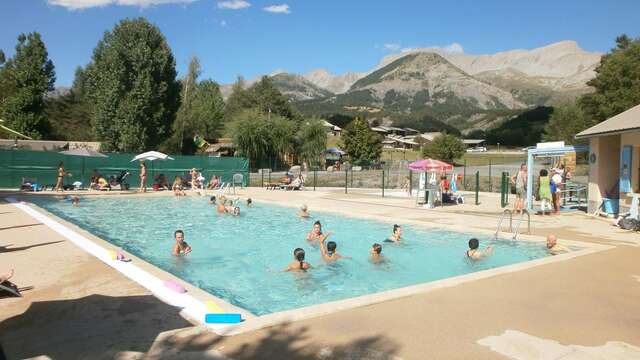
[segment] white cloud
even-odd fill
[[[110,5],[134,6],[141,7],[146,7],[156,5],[175,3],[190,3],[197,0],[46,0],[50,5],[61,6],[71,10],[76,10],[95,7],[102,7]]]
[[[221,9],[228,9],[235,10],[247,8],[251,6],[252,5],[248,2],[243,0],[229,0],[225,1],[221,1],[217,3],[217,7]]]
[[[399,44],[393,44],[395,43],[388,44],[384,44],[384,49],[391,52],[407,53],[411,52],[420,51],[434,51],[453,54],[464,54],[464,49],[462,45],[455,42],[445,46],[438,46],[416,47],[403,47]]]
[[[291,12],[288,4],[282,4],[280,5],[271,5],[263,8],[265,11],[273,13],[277,13],[290,14]]]
[[[452,44],[442,47],[442,50],[448,53],[456,53],[460,54],[464,53],[464,50],[462,46],[458,43],[452,43]]]
[[[393,52],[396,52],[400,50],[401,49],[401,45],[400,44],[392,43],[385,43],[383,46],[385,50]]]

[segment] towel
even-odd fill
[[[457,184],[456,182],[457,176],[455,173],[451,175],[453,176],[452,177],[450,183],[450,188],[451,192],[455,194],[457,191]]]
[[[634,194],[632,199],[629,218],[631,219],[640,220],[638,216],[639,196],[638,194]]]

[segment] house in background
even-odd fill
[[[579,133],[574,138],[579,139],[588,139],[590,145],[589,160],[588,211],[593,214],[602,207],[607,213],[622,213],[630,210],[632,195],[640,193],[640,104],[630,109]]]
[[[328,135],[338,136],[341,134],[342,128],[341,128],[330,123],[325,120],[324,121],[323,125],[325,126]]]

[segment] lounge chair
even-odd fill
[[[0,297],[23,297],[20,293],[19,289],[16,285],[11,282],[7,280],[0,284]]]

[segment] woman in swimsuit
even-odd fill
[[[284,270],[284,272],[286,272],[294,270],[300,270],[305,271],[311,268],[312,267],[308,262],[304,261],[305,257],[305,251],[301,248],[296,248],[293,253],[294,257],[294,261],[289,264]]]
[[[140,187],[139,191],[142,192],[146,192],[146,178],[147,180],[146,166],[143,160],[140,163]]]
[[[308,233],[307,237],[307,241],[312,242],[318,241],[325,236],[323,235],[322,230],[322,226],[320,222],[321,221],[317,221],[313,224],[313,228],[312,231]]]
[[[192,251],[192,249],[189,244],[185,241],[184,240],[184,232],[181,230],[176,230],[174,233],[174,237],[176,242],[173,248],[172,254],[175,256],[184,255],[186,255]]]
[[[58,168],[58,173],[56,182],[55,191],[64,191],[63,184],[63,179],[66,174],[63,162],[60,162]]]
[[[393,243],[397,243],[401,242],[402,238],[402,229],[400,225],[394,224],[392,234],[389,238],[384,241],[386,242]]]

